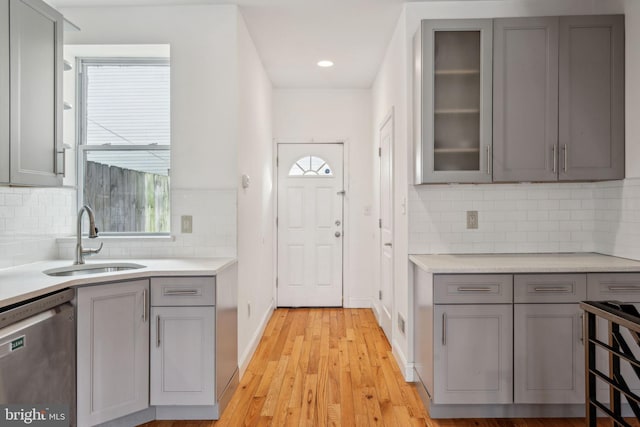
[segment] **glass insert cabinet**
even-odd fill
[[[416,114],[414,121],[416,141],[416,184],[446,182],[491,182],[492,100],[492,20],[439,20],[435,21],[423,21],[414,41],[414,110]]]

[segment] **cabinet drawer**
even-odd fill
[[[450,304],[512,303],[512,275],[507,274],[493,275],[445,275],[434,275],[434,303],[439,304],[445,303]]]
[[[518,274],[514,276],[514,303],[566,303],[577,302],[585,300],[587,295],[586,290],[586,274]]]
[[[215,305],[215,277],[212,276],[208,277],[173,277],[151,278],[151,306],[210,306]]]
[[[587,276],[588,284],[588,299],[596,301],[609,300],[616,300],[624,302],[640,302],[640,273],[594,273]]]

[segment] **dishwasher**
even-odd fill
[[[67,289],[10,306],[0,310],[0,405],[19,405],[27,410],[35,405],[63,405],[68,406],[67,418],[71,426],[75,425],[76,380],[75,371],[75,309],[71,302],[75,295],[75,289]]]

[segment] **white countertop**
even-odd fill
[[[561,253],[553,254],[468,254],[410,255],[409,259],[416,265],[427,272],[434,273],[536,273],[575,272],[626,272],[633,271],[640,272],[640,262],[627,259],[593,253]]]
[[[107,264],[120,262],[142,264],[144,268],[105,273],[75,276],[48,276],[42,271],[56,268],[71,266],[72,261],[68,260],[39,262],[0,270],[0,308],[9,305],[65,288],[99,283],[157,276],[207,276],[214,275],[237,262],[232,258],[191,258],[187,259],[137,259],[115,260],[107,259],[96,261],[87,261],[86,265],[97,264]]]

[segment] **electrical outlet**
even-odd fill
[[[466,212],[467,218],[467,229],[478,229],[478,211],[468,211]]]
[[[181,217],[181,232],[186,234],[188,233],[192,233],[192,224],[193,224],[191,215],[184,215],[182,216]]]
[[[399,314],[398,315],[398,329],[399,329],[401,333],[405,334],[405,321],[403,317]]]

